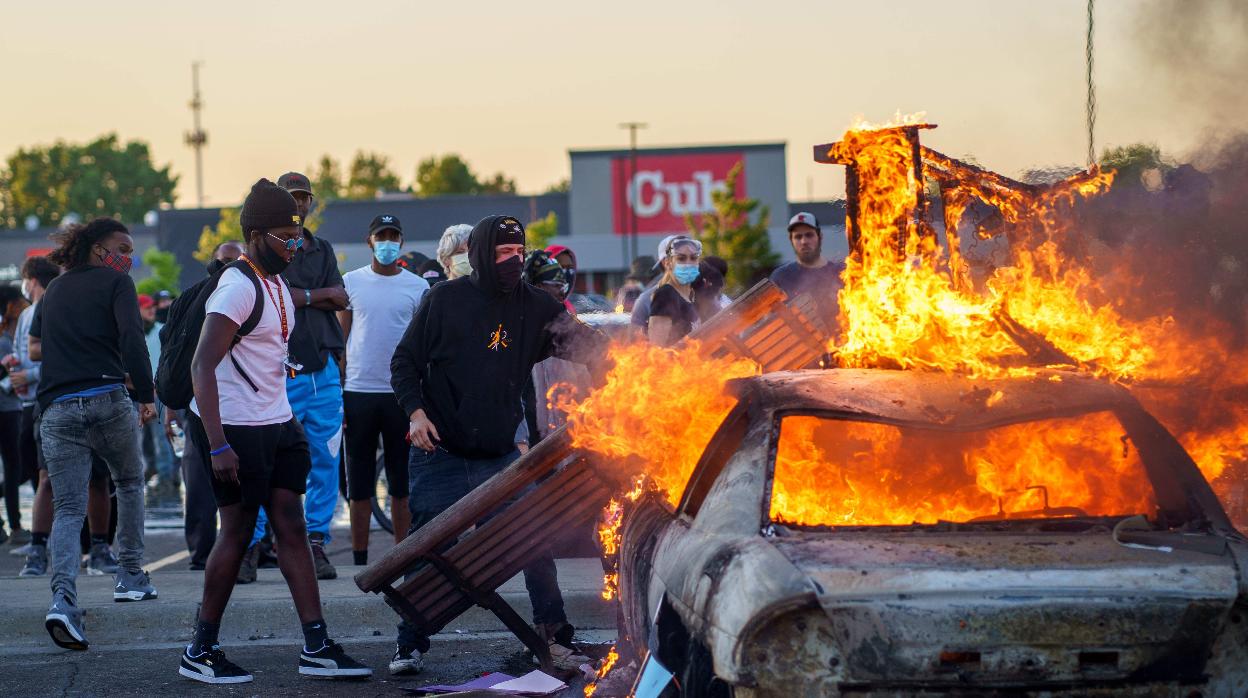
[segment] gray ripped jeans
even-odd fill
[[[49,405],[40,418],[41,441],[54,501],[54,519],[49,542],[52,567],[51,586],[54,596],[59,590],[76,605],[76,579],[79,568],[80,535],[86,513],[87,491],[93,451],[107,463],[116,487],[117,507],[117,534],[120,568],[134,572],[140,571],[143,551],[144,502],[143,461],[140,452],[140,436],[137,411],[122,387],[109,393],[86,398],[75,398]]]

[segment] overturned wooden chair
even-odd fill
[[[549,672],[550,655],[545,641],[495,590],[537,559],[559,534],[590,522],[615,494],[628,486],[605,465],[596,463],[589,454],[574,450],[565,427],[560,427],[522,457],[401,542],[354,578],[360,590],[382,594],[393,610],[428,636],[436,633],[475,604],[492,611],[534,654]],[[764,280],[690,335],[710,356],[735,355],[755,360],[768,372],[816,365],[826,345],[801,307],[790,303],[777,287]],[[505,506],[500,513],[480,524],[485,517]]]

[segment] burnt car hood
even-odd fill
[[[809,579],[820,606],[831,622],[832,633],[846,667],[842,685],[904,685],[971,681],[978,685],[1041,685],[1053,681],[1109,681],[1198,680],[1238,595],[1238,572],[1229,553],[1129,548],[1114,542],[1109,533],[905,532],[788,532],[771,539],[774,547]]]

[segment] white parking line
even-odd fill
[[[190,551],[183,550],[179,552],[169,555],[154,562],[150,565],[146,567],[146,571],[151,572],[155,571],[184,560],[190,557]]]

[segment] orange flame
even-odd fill
[[[968,434],[951,434],[919,430],[904,430],[888,425],[797,416],[782,420],[771,506],[771,519],[782,522],[815,525],[904,525],[942,521],[966,522],[971,519],[1029,512],[1034,517],[1074,515],[1074,507],[1091,516],[1152,512],[1154,507],[1147,478],[1117,419],[1105,412],[1075,418],[1023,424]]]
[[[587,698],[593,696],[597,689],[597,681],[605,677],[613,669],[619,658],[619,654],[616,650],[615,646],[612,646],[597,673],[595,681],[585,686],[583,695]]]
[[[643,344],[613,344],[608,352],[615,365],[608,375],[606,384],[577,404],[561,403],[561,409],[567,411],[573,448],[584,449],[621,464],[629,464],[645,475],[646,481],[659,489],[673,506],[678,503],[684,487],[705,445],[736,401],[723,390],[728,380],[757,374],[757,366],[751,361],[727,358],[713,359],[703,357],[696,342],[674,350]]]

